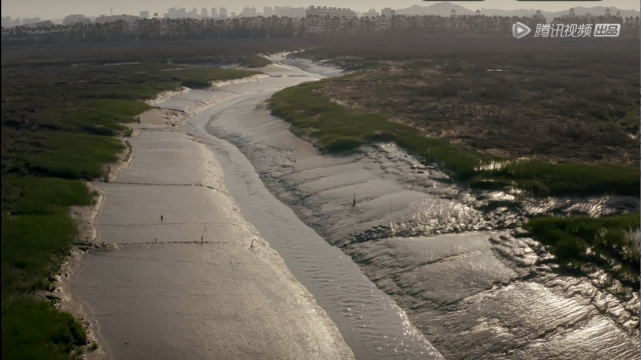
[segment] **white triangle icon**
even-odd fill
[[[527,26],[526,25],[519,22],[516,22],[513,26],[512,30],[513,34],[513,36],[517,39],[523,38],[531,32],[531,29]]]

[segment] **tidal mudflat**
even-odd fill
[[[311,228],[303,223],[290,208],[274,197],[267,189],[243,152],[227,141],[210,134],[207,130],[211,119],[239,116],[250,116],[255,107],[281,88],[316,79],[320,76],[286,65],[277,65],[266,70],[272,76],[258,84],[237,84],[226,89],[244,95],[218,103],[200,114],[189,119],[184,125],[185,131],[207,144],[221,164],[225,174],[225,186],[238,204],[243,217],[250,222],[282,257],[292,273],[310,292],[336,325],[357,359],[387,359],[391,358],[408,359],[440,359],[441,355],[410,322],[403,310],[396,305],[390,297],[379,289],[365,276],[354,262],[337,248],[329,244]],[[282,135],[290,134],[286,128]],[[314,64],[309,62],[310,72]],[[256,91],[256,85],[264,91]],[[326,74],[332,72],[325,68]]]
[[[81,306],[101,347],[93,356],[117,359],[205,359],[351,359],[353,355],[333,323],[307,290],[294,278],[280,257],[248,221],[244,220],[235,202],[225,189],[222,168],[207,147],[170,125],[141,123],[135,126],[138,135],[129,139],[133,152],[130,166],[110,182],[93,184],[105,196],[95,222],[98,243],[103,243],[105,250],[93,250],[79,259],[67,285],[73,300]]]
[[[607,213],[638,209],[638,201],[620,197],[519,200],[517,194],[462,190],[434,165],[424,166],[393,144],[373,144],[347,156],[328,156],[291,132],[288,124],[270,114],[265,102],[278,89],[319,78],[312,70],[321,65],[296,59],[296,67],[281,57],[281,62],[263,70],[271,76],[256,82],[226,85],[211,92],[185,92],[157,105],[164,110],[193,114],[187,121],[164,132],[161,125],[141,125],[142,134],[131,139],[135,162],[112,183],[102,184],[106,197],[98,222],[99,238],[109,235],[116,250],[87,254],[84,268],[73,275],[75,289],[108,352],[126,355],[149,349],[170,357],[183,353],[202,358],[220,353],[251,357],[256,344],[280,344],[287,349],[286,337],[307,334],[291,313],[278,326],[294,326],[295,331],[247,345],[243,324],[264,320],[268,313],[280,318],[278,303],[299,304],[302,313],[318,304],[310,318],[327,330],[311,337],[312,348],[297,348],[298,354],[315,353],[319,359],[347,356],[346,343],[356,358],[485,358],[636,358],[640,348],[638,338],[639,295],[630,293],[626,300],[613,296],[621,286],[601,273],[589,278],[560,276],[553,271],[547,250],[523,232],[510,228],[536,213]],[[242,255],[256,256],[258,248],[273,260],[282,258],[289,269],[275,266],[291,280],[244,288],[262,298],[279,288],[281,298],[268,299],[263,308],[250,301],[225,305],[216,294],[235,291],[236,275],[247,282],[271,279],[271,272],[258,272],[257,260]],[[238,333],[237,342],[210,343],[217,333],[216,316]],[[294,286],[306,301],[286,296]],[[162,164],[180,171],[157,171]],[[250,308],[257,318],[238,313]],[[131,324],[135,330],[122,330],[118,327]],[[124,292],[120,297],[105,284]],[[339,73],[335,70],[326,70],[325,76]],[[273,353],[274,358],[289,356]]]
[[[638,210],[638,200],[631,197],[523,198],[517,194],[492,191],[469,191],[452,182],[436,165],[425,166],[392,144],[377,144],[363,147],[355,154],[340,156],[323,154],[309,142],[294,135],[286,122],[271,116],[262,96],[252,96],[227,105],[210,118],[208,133],[231,142],[251,163],[267,188],[320,236],[354,259],[366,276],[394,299],[424,336],[447,358],[562,358],[566,359],[605,358],[634,359],[641,349],[639,338],[639,296],[601,272],[580,278],[556,273],[548,250],[514,226],[536,214],[604,214]]]

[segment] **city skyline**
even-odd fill
[[[150,0],[128,1],[120,0],[98,1],[64,0],[53,1],[41,0],[6,0],[1,3],[2,16],[10,16],[14,18],[23,18],[60,19],[71,14],[80,14],[90,17],[97,17],[101,15],[111,15],[112,9],[114,15],[139,15],[140,11],[148,11],[152,15],[157,12],[160,17],[171,7],[185,8],[188,12],[194,9],[198,10],[224,7],[229,13],[234,12],[238,15],[246,7],[255,7],[258,13],[262,13],[264,6],[274,7],[279,6],[301,7],[320,6],[347,8],[359,12],[366,12],[372,8],[379,12],[384,8],[402,9],[417,5],[425,7],[442,1],[400,0],[392,2],[388,0],[373,0],[369,1],[349,0],[311,0],[307,1],[285,0],[250,0],[245,4],[235,1],[220,0],[216,1],[192,1],[192,4],[176,4],[176,0]],[[638,2],[631,0],[573,1],[562,1],[558,2],[542,1],[489,0],[475,2],[451,1],[451,3],[473,10],[478,8],[512,10],[520,10],[539,9],[545,11],[559,11],[568,9],[572,7],[615,7],[621,9],[639,9]]]

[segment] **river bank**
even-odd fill
[[[225,81],[248,77],[257,73],[253,72],[204,68],[197,69],[171,65],[153,59],[148,52],[139,47],[126,54],[118,61],[109,60],[117,51],[98,59],[93,47],[86,53],[76,46],[62,51],[55,47],[28,46],[3,50],[2,65],[3,106],[2,112],[2,332],[6,339],[1,346],[4,358],[76,358],[96,348],[78,319],[61,309],[57,288],[63,264],[76,250],[93,246],[80,240],[75,207],[90,207],[99,200],[98,192],[87,187],[86,181],[109,178],[117,169],[108,165],[117,162],[120,154],[126,157],[132,152],[122,138],[134,133],[123,124],[137,121],[135,117],[152,107],[140,100],[153,99],[159,92],[178,90],[184,86],[207,88],[212,81]],[[27,54],[32,51],[48,53],[43,57],[32,57]],[[100,50],[109,52],[113,47],[99,46]]]
[[[220,300],[212,295],[219,287],[205,284],[206,273],[219,272],[224,260],[214,254],[230,244],[207,243],[204,218],[224,222],[228,207],[205,213],[207,201],[200,190],[219,194],[222,185],[236,206],[236,215],[251,223],[251,228],[234,229],[242,246],[230,246],[233,257],[251,246],[252,236],[261,236],[284,259],[288,269],[307,289],[337,327],[356,358],[443,358],[493,357],[562,358],[579,359],[600,354],[626,359],[638,352],[638,294],[630,294],[628,302],[611,295],[621,286],[602,274],[588,280],[554,274],[547,251],[525,233],[505,229],[537,213],[609,213],[634,208],[634,200],[620,197],[568,199],[555,198],[520,200],[512,193],[463,191],[435,166],[417,167],[418,161],[392,144],[375,144],[349,156],[325,156],[308,142],[294,135],[286,122],[271,116],[265,102],[277,90],[319,77],[278,63],[271,68],[270,78],[248,84],[231,84],[212,95],[202,90],[180,94],[157,105],[160,113],[192,113],[188,120],[167,125],[142,124],[134,133],[143,133],[131,139],[135,158],[141,155],[149,161],[135,163],[104,190],[116,194],[110,217],[97,226],[112,238],[123,238],[118,257],[98,255],[86,272],[83,302],[102,311],[91,319],[97,332],[113,339],[104,349],[132,355],[144,348],[164,354],[194,353],[203,358],[209,354],[202,344],[217,334],[202,317]],[[118,279],[93,284],[89,280],[118,263]],[[198,170],[206,160],[198,152],[215,155],[218,171]],[[132,312],[110,312],[109,299],[118,299],[132,308]],[[156,174],[166,160],[182,172]],[[158,214],[176,214],[182,217],[160,225]],[[130,333],[120,331],[119,326],[130,325],[135,319],[138,330]],[[208,339],[187,336],[203,326]],[[179,300],[171,295],[177,290],[192,300]],[[181,271],[167,271],[172,265],[185,263]],[[179,322],[181,326],[168,330],[163,323]],[[155,235],[166,237],[165,244],[156,244]],[[157,344],[176,344],[183,344],[160,349]],[[106,294],[108,286],[120,292]],[[204,249],[184,251],[183,246]],[[138,188],[149,188],[133,197]],[[216,182],[202,182],[213,175]],[[296,66],[319,66],[310,62]],[[247,270],[254,278],[267,280]],[[232,278],[236,270],[230,261]],[[100,335],[99,342],[110,342]],[[202,105],[203,111],[192,115]]]
[[[355,155],[335,156],[323,155],[312,144],[292,134],[289,124],[270,115],[268,107],[258,99],[248,99],[228,107],[210,120],[208,130],[214,136],[228,140],[247,157],[270,192],[294,211],[298,217],[327,241],[340,247],[357,262],[365,274],[401,306],[411,321],[446,358],[540,358],[561,357],[566,359],[603,358],[636,358],[640,348],[638,337],[639,302],[637,293],[626,293],[623,299],[614,295],[626,290],[604,273],[596,273],[589,277],[564,276],[556,273],[548,250],[523,232],[509,229],[530,217],[539,214],[604,214],[638,210],[638,199],[630,197],[524,198],[514,194],[492,191],[470,191],[444,180],[448,177],[435,166],[426,167],[393,144],[379,144],[362,147]]]
[[[99,345],[99,350],[91,354],[98,358],[152,358],[157,359],[194,358],[350,359],[354,357],[334,325],[307,290],[293,277],[280,257],[248,222],[244,220],[223,182],[224,175],[219,163],[207,147],[182,132],[176,122],[163,123],[161,115],[172,117],[170,112],[141,118],[141,123],[132,125],[134,136],[128,140],[134,150],[130,165],[106,182],[92,182],[104,195],[95,223],[97,234],[94,242],[109,244],[102,249],[93,249],[73,260],[64,288],[79,311],[83,312]],[[187,109],[172,109],[193,116],[220,98],[213,97],[209,103],[195,102]],[[215,95],[227,94],[224,98],[236,96],[221,86]]]
[[[249,221],[281,256],[294,276],[306,287],[336,325],[357,359],[442,359],[441,355],[410,322],[404,311],[397,306],[391,298],[380,290],[365,276],[354,262],[337,248],[329,244],[311,228],[303,223],[292,210],[273,196],[266,188],[252,165],[242,152],[232,144],[208,132],[209,119],[226,119],[230,121],[242,121],[257,115],[256,110],[264,109],[261,103],[283,87],[320,78],[315,72],[316,64],[310,62],[291,66],[281,66],[279,70],[270,68],[270,81],[263,84],[240,84],[228,89],[246,95],[224,101],[210,108],[207,112],[191,118],[184,125],[185,131],[203,141],[221,162],[225,175],[225,185],[238,204],[244,218]],[[188,95],[164,105],[169,108],[184,106],[185,102],[190,100]],[[271,133],[270,123],[256,128],[253,136],[260,137],[263,130]],[[280,140],[287,141],[288,130],[282,132],[283,138],[272,138],[276,145]],[[288,160],[278,158],[273,160],[286,165]],[[332,70],[325,67],[324,73],[331,76]],[[191,101],[198,101],[196,95]],[[341,72],[335,69],[334,75]]]

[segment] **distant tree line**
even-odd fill
[[[24,26],[2,29],[1,44],[58,43],[136,41],[191,40],[256,38],[331,37],[418,36],[464,36],[501,37],[510,34],[513,22],[518,21],[534,28],[545,20],[529,17],[465,16],[446,17],[436,16],[397,16],[388,17],[383,16],[373,17],[349,18],[308,16],[307,18],[271,17],[247,17],[221,20],[211,19],[142,19],[129,23],[121,21],[107,23],[79,24],[71,26],[32,27]],[[622,23],[622,37],[639,38],[639,17],[622,19],[616,16],[608,21]],[[605,22],[603,18],[595,17],[591,22]],[[563,19],[554,19],[553,23],[568,21]]]

